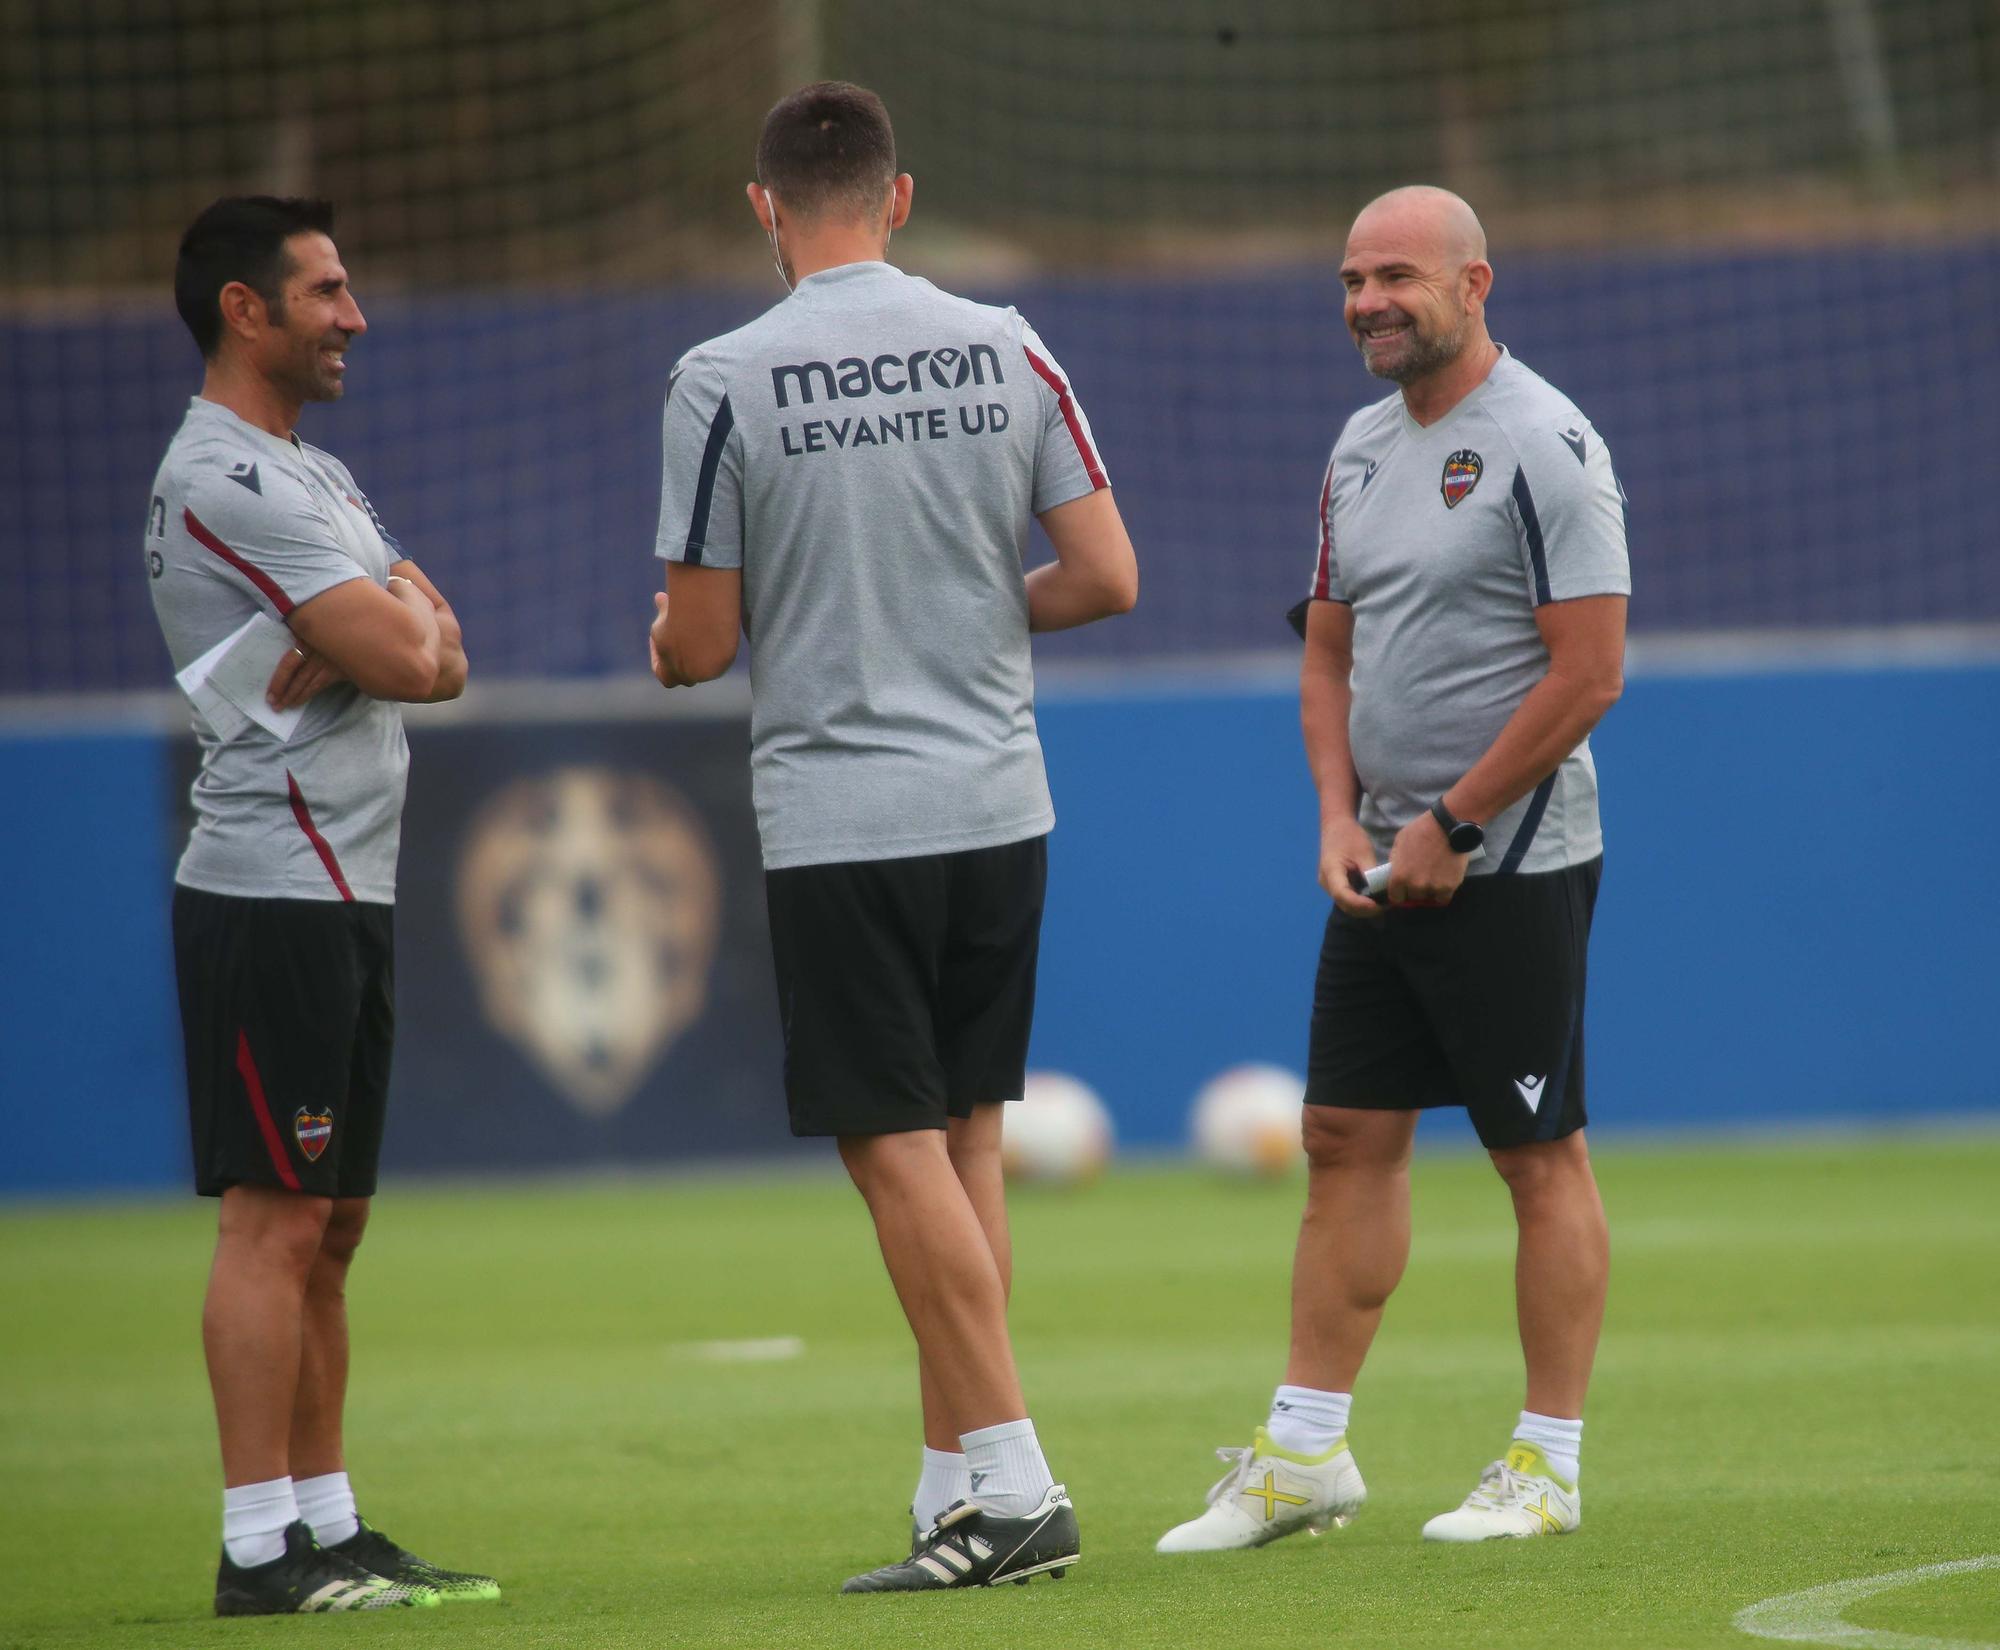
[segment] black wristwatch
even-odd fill
[[[1483,827],[1475,822],[1459,820],[1453,815],[1441,796],[1428,810],[1443,830],[1449,846],[1456,853],[1469,854],[1483,846],[1485,832]]]

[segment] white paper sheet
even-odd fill
[[[260,612],[177,674],[176,682],[222,741],[228,742],[255,724],[285,742],[293,736],[304,713],[304,705],[281,711],[273,708],[265,696],[272,676],[287,653],[297,644],[291,630]]]

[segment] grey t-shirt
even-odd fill
[[[177,673],[260,612],[282,622],[301,604],[345,581],[364,577],[386,587],[388,568],[403,555],[343,465],[311,445],[272,436],[216,403],[196,397],[156,474],[143,544],[154,606]],[[392,903],[408,758],[400,705],[371,698],[343,681],[309,700],[289,741],[251,723],[222,738],[198,711],[192,719],[203,762],[191,794],[197,820],[176,874],[181,885],[227,895]]]
[[[1335,446],[1322,490],[1312,597],[1352,605],[1354,650],[1349,744],[1364,796],[1359,818],[1385,857],[1396,833],[1452,786],[1483,755],[1551,662],[1533,616],[1547,602],[1630,591],[1624,501],[1607,446],[1572,402],[1504,351],[1484,383],[1428,428],[1411,419],[1399,392],[1354,414]],[[1602,852],[1595,767],[1587,739],[1535,790],[1487,824],[1487,853],[1468,874],[1548,871],[1583,863]]]
[[[887,859],[1002,845],[1048,832],[1054,820],[1035,723],[1023,556],[1032,517],[1108,484],[1089,427],[1061,369],[1016,311],[963,301],[879,261],[817,272],[757,321],[687,352],[671,375],[664,415],[664,467],[657,555],[669,561],[742,570],[744,623],[751,647],[753,788],[766,867]]]

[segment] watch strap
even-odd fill
[[[1482,845],[1484,840],[1484,830],[1479,824],[1459,820],[1453,815],[1441,796],[1432,804],[1429,811],[1441,828],[1450,847],[1456,853],[1470,853]]]

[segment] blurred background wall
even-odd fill
[[[1611,447],[1633,504],[1633,685],[1598,737],[1611,846],[1593,986],[1593,1112],[1607,1128],[2000,1109],[1973,1030],[2000,981],[1985,935],[2000,898],[1981,823],[2000,802],[2000,30],[1986,0],[1422,0],[1412,4],[837,0],[466,0],[0,2],[0,777],[0,848],[16,895],[0,943],[0,1189],[164,1184],[180,1174],[180,1077],[163,922],[191,749],[150,611],[140,542],[150,476],[200,373],[167,292],[179,228],[223,192],[324,193],[370,325],[339,408],[309,408],[302,431],[340,454],[464,617],[476,681],[463,706],[411,714],[416,763],[404,864],[397,1154],[411,1168],[567,1164],[784,1150],[738,681],[670,704],[644,676],[661,391],[674,358],[781,296],[741,195],[763,109],[802,80],[840,74],[882,91],[919,190],[895,260],[968,295],[1018,304],[1061,356],[1091,414],[1145,568],[1144,602],[1131,618],[1037,644],[1059,814],[1036,1058],[1098,1085],[1129,1142],[1174,1143],[1195,1087],[1238,1059],[1301,1064],[1319,895],[1282,612],[1304,587],[1324,455],[1347,413],[1378,396],[1339,325],[1338,252],[1353,211],[1384,186],[1434,180],[1474,201],[1494,249],[1493,332],[1581,404]]]

